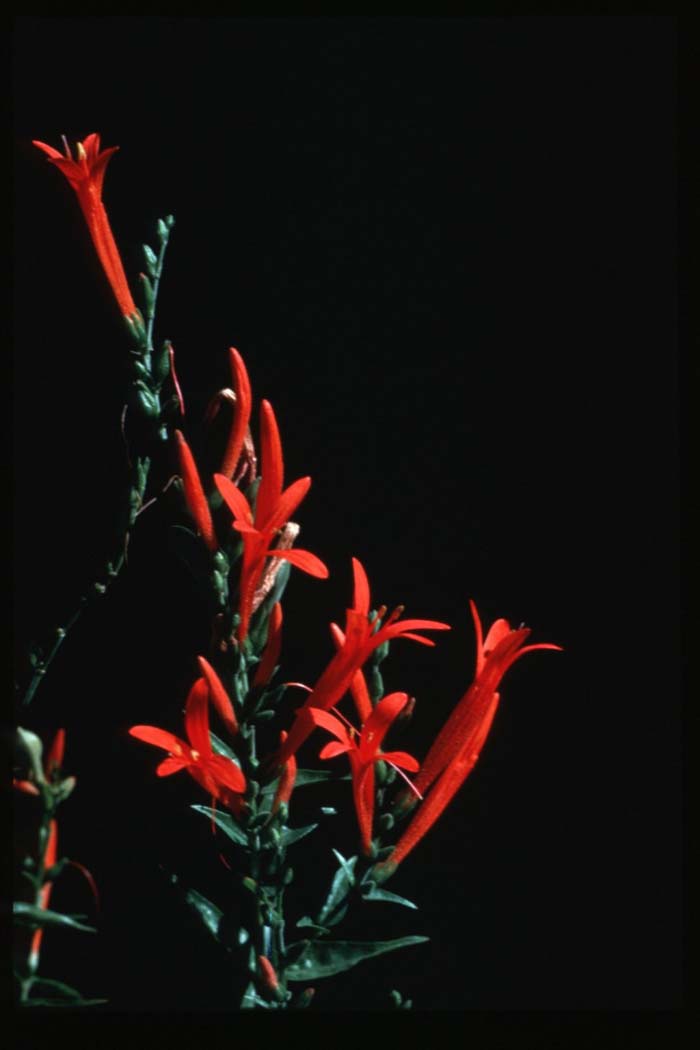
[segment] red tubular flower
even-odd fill
[[[249,378],[242,358],[239,352],[233,346],[229,351],[231,367],[233,387],[236,399],[232,424],[222,462],[220,473],[228,478],[232,477],[235,471],[242,452],[246,433],[250,419],[252,404],[252,396]]]
[[[380,748],[387,731],[408,701],[408,694],[398,692],[389,695],[378,702],[360,731],[358,742],[356,733],[328,711],[311,708],[308,715],[313,725],[323,727],[336,737],[336,741],[325,745],[318,756],[324,760],[346,753],[350,762],[352,776],[354,801],[361,834],[362,848],[366,855],[370,854],[375,796],[374,764],[381,759],[404,769],[414,772],[418,770],[419,764],[411,755],[401,751],[382,753]]]
[[[475,603],[469,600],[476,633],[476,672],[474,681],[453,710],[434,742],[423,764],[416,782],[417,791],[424,793],[455,756],[463,750],[475,751],[474,741],[480,739],[485,721],[493,718],[498,700],[497,689],[503,676],[513,663],[527,653],[541,649],[561,650],[561,646],[545,643],[523,646],[531,631],[527,628],[512,629],[506,619],[500,619],[494,622],[483,641],[482,627]]]
[[[354,595],[353,608],[346,610],[345,639],[312,690],[304,705],[299,709],[288,738],[278,757],[281,764],[302,745],[314,728],[308,716],[309,709],[315,708],[327,711],[338,702],[350,686],[354,678],[374,649],[386,642],[399,637],[405,637],[429,646],[436,644],[431,640],[415,633],[416,630],[450,630],[450,625],[434,621],[418,619],[396,622],[404,609],[399,606],[388,618],[379,630],[375,630],[377,620],[369,621],[370,591],[366,574],[360,562],[353,557]],[[386,609],[381,609],[378,615],[384,615]]]
[[[185,727],[189,743],[184,742],[170,732],[152,726],[140,725],[129,728],[129,734],[170,753],[158,766],[155,773],[159,776],[170,775],[184,769],[214,798],[227,804],[229,792],[240,794],[245,790],[246,784],[244,776],[239,767],[232,761],[224,756],[213,753],[209,732],[208,703],[210,687],[204,677],[196,680],[190,691],[185,708]]]
[[[273,799],[271,810],[271,814],[275,814],[278,810],[281,804],[289,804],[295,781],[297,772],[297,765],[295,757],[291,756],[286,762],[280,775],[279,783]],[[284,730],[280,732],[280,743],[282,746],[287,738],[287,734]]]
[[[481,624],[475,604],[469,601],[475,625],[477,646],[475,679],[452,712],[433,744],[414,783],[416,791],[422,794],[434,784],[427,799],[423,802],[389,858],[375,869],[379,878],[387,878],[435,823],[473,769],[491,727],[499,701],[497,689],[503,676],[512,664],[526,653],[540,649],[562,650],[560,646],[544,642],[528,646],[522,645],[531,632],[526,628],[513,630],[505,619],[494,622],[483,642]],[[404,810],[415,801],[406,792],[397,800],[399,810]]]
[[[233,527],[242,533],[243,553],[241,575],[238,638],[241,644],[247,636],[256,588],[263,576],[267,557],[276,557],[287,561],[311,575],[320,578],[328,578],[328,569],[315,555],[300,549],[273,549],[271,545],[277,532],[289,519],[308,491],[312,480],[308,477],[298,479],[283,492],[283,460],[279,434],[273,410],[268,401],[261,403],[261,444],[262,476],[257,496],[255,515],[243,493],[224,474],[215,474],[214,479],[222,497],[234,515]]]
[[[56,733],[48,752],[44,765],[44,770],[47,781],[50,783],[53,779],[60,771],[62,767],[65,750],[65,729],[59,729]]]
[[[47,154],[51,162],[64,174],[75,191],[99,259],[110,284],[122,314],[128,318],[140,315],[131,296],[122,263],[102,200],[102,188],[107,163],[119,147],[113,147],[100,152],[100,135],[92,134],[76,145],[77,160],[73,160],[67,142],[65,156],[51,146],[35,140],[33,144]]]
[[[57,855],[57,823],[55,819],[50,821],[48,838],[43,860],[44,871],[48,871],[56,863]],[[39,927],[34,932],[31,943],[29,957],[29,967],[31,972],[35,972],[38,963],[40,948],[43,936],[43,928]],[[45,882],[40,890],[39,899],[39,907],[45,911],[48,907],[52,886],[52,882]]]
[[[218,549],[218,545],[209,506],[192,453],[183,435],[179,430],[175,430],[180,471],[182,477],[185,500],[191,516],[206,545],[213,553]]]
[[[349,687],[361,723],[365,722],[372,713],[372,705],[364,675],[360,668],[352,677]],[[337,650],[341,649],[345,642],[345,634],[338,625],[331,623],[331,630],[332,637]]]
[[[209,688],[209,697],[220,717],[233,737],[238,734],[239,728],[231,700],[215,670],[203,656],[196,659]]]
[[[253,686],[264,686],[269,682],[277,665],[281,649],[281,631],[283,616],[281,604],[278,602],[273,605],[269,620],[267,642],[262,657],[258,666],[253,681]]]

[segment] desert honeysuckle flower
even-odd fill
[[[231,347],[229,353],[232,377],[234,398],[234,410],[232,422],[221,466],[220,473],[228,478],[233,478],[243,450],[252,408],[252,398],[251,387],[247,371],[241,355],[235,348]]]
[[[129,735],[167,751],[169,755],[156,767],[156,774],[161,777],[173,774],[184,769],[215,799],[227,804],[230,792],[240,794],[245,790],[246,784],[242,770],[230,759],[214,753],[211,745],[208,710],[210,687],[205,677],[196,680],[190,691],[185,708],[185,728],[188,739],[186,743],[168,731],[148,725],[138,725],[129,729]]]
[[[337,739],[325,745],[319,754],[320,759],[328,759],[347,753],[351,768],[354,802],[361,835],[362,848],[365,855],[370,855],[375,797],[375,780],[374,767],[376,762],[382,760],[413,773],[418,770],[419,764],[415,758],[403,751],[382,752],[380,748],[387,732],[408,701],[407,693],[396,692],[385,697],[377,703],[359,733],[328,711],[311,708],[307,715],[314,726],[323,727]]]
[[[236,736],[239,731],[238,723],[231,700],[218,675],[209,662],[204,657],[198,656],[197,661],[209,688],[209,698],[232,737]]]
[[[491,627],[484,642],[480,620],[474,601],[469,601],[476,632],[476,671],[474,680],[454,709],[433,743],[414,783],[415,790],[422,795],[430,791],[406,829],[389,858],[373,869],[379,879],[387,879],[438,819],[475,766],[492,724],[499,701],[498,687],[503,676],[513,663],[526,653],[542,649],[561,650],[560,646],[550,643],[524,644],[530,633],[529,628],[512,629],[506,619],[498,619]],[[397,800],[396,810],[400,813],[405,812],[415,804],[415,795],[405,791]]]
[[[102,188],[107,163],[119,147],[112,147],[100,152],[100,135],[92,133],[76,145],[76,161],[71,155],[68,145],[65,141],[65,155],[45,143],[34,140],[33,144],[47,154],[50,160],[65,176],[76,194],[96,251],[122,313],[126,318],[141,317],[130,292],[119,253],[102,200]]]
[[[281,764],[302,745],[314,728],[307,714],[312,707],[327,711],[336,704],[355,682],[355,676],[374,649],[388,641],[401,637],[407,638],[428,646],[434,646],[434,641],[414,632],[421,630],[451,630],[449,625],[431,620],[415,619],[399,620],[404,607],[398,606],[377,631],[377,622],[386,612],[385,608],[380,609],[376,617],[370,621],[370,592],[367,576],[359,560],[353,558],[354,595],[353,608],[346,610],[346,622],[343,642],[310,692],[305,704],[298,710],[288,738],[277,757]],[[364,701],[356,687],[355,702],[360,704],[365,711]]]
[[[274,548],[272,545],[279,530],[285,525],[308,491],[311,483],[310,477],[300,478],[283,491],[283,462],[280,438],[272,406],[264,400],[261,404],[261,477],[254,514],[246,497],[231,480],[222,474],[215,474],[214,479],[220,494],[234,516],[233,527],[242,534],[243,552],[240,585],[238,640],[242,643],[247,636],[256,590],[264,574],[267,559],[271,557],[289,561],[292,565],[318,578],[328,578],[328,569],[316,556],[305,550]]]
[[[219,549],[209,505],[193,455],[181,431],[175,430],[176,445],[185,500],[189,512],[205,544],[212,553]]]

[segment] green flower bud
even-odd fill
[[[155,277],[157,270],[158,259],[156,255],[148,245],[143,245],[143,254],[146,267],[151,277]]]
[[[153,376],[159,386],[163,382],[170,372],[170,361],[169,350],[170,344],[166,340],[158,352],[154,355],[153,368]]]

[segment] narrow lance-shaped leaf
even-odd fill
[[[309,942],[308,946],[294,964],[285,968],[285,976],[288,981],[303,981],[323,978],[347,971],[363,961],[401,948],[427,942],[430,938],[423,936],[409,936],[388,941],[366,942],[350,942],[346,941],[328,942]],[[296,946],[290,945],[290,949]]]
[[[213,821],[230,839],[239,845],[248,846],[248,839],[247,835],[230,814],[199,804],[195,804],[190,807],[195,811],[203,814]]]
[[[85,932],[96,933],[95,928],[86,925],[71,916],[59,913],[22,902],[14,902],[13,907],[13,917],[17,922],[34,927],[63,927]]]
[[[323,925],[329,917],[343,901],[354,884],[354,868],[357,862],[356,856],[347,861],[334,849],[334,853],[339,861],[340,865],[334,876],[329,893],[317,919],[318,924]]]
[[[218,939],[218,933],[222,912],[219,908],[201,894],[191,888],[185,895],[185,900],[198,914],[211,934]]]

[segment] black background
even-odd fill
[[[13,39],[15,136],[15,270],[16,634],[18,651],[62,621],[107,558],[124,466],[119,427],[127,343],[71,190],[29,142],[75,140],[95,131],[121,148],[106,176],[105,202],[131,278],[142,268],[138,249],[163,214],[176,214],[158,314],[157,336],[172,338],[188,408],[186,430],[201,463],[217,455],[200,420],[209,395],[229,382],[226,348],[235,344],[246,358],[256,396],[272,400],[280,423],[289,480],[311,473],[314,486],[299,513],[303,543],[332,569],[327,584],[296,573],[286,601],[283,676],[312,682],[332,652],[326,623],[341,617],[350,595],[350,555],[364,561],[376,600],[454,625],[433,650],[399,642],[387,667],[386,686],[416,694],[417,711],[400,744],[420,757],[474,671],[469,596],[488,622],[500,615],[533,627],[532,641],[557,641],[566,652],[529,655],[508,674],[494,730],[476,770],[444,816],[391,882],[421,906],[376,923],[374,933],[427,933],[432,941],[318,984],[316,1004],[326,1009],[382,1007],[395,986],[425,1009],[664,1009],[680,1005],[681,883],[677,489],[675,20],[635,17],[205,19],[124,17],[18,19]],[[67,768],[80,782],[61,814],[62,849],[92,869],[103,895],[99,938],[47,936],[43,968],[124,1011],[231,1008],[226,961],[170,890],[162,865],[221,902],[231,888],[204,821],[186,810],[195,789],[187,777],[155,780],[156,753],[125,736],[136,721],[180,729],[180,709],[209,635],[203,608],[164,540],[172,503],[146,511],[132,540],[129,571],[68,640],[24,722],[41,730],[68,727]],[[331,875],[330,844],[352,853],[354,824],[339,817],[299,892],[310,897]],[[66,875],[53,891],[56,908],[88,910],[77,875]],[[297,823],[313,802],[298,800]]]

